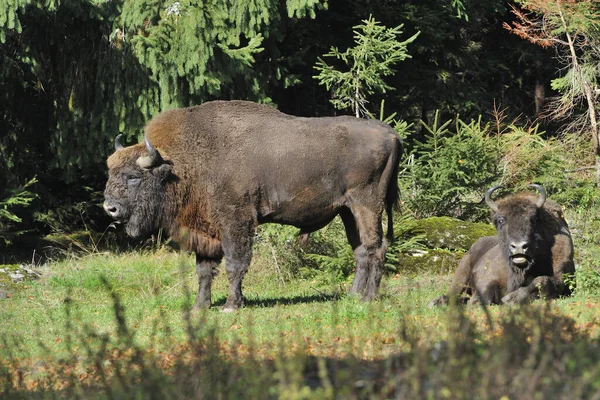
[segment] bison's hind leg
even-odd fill
[[[357,263],[355,275],[350,291],[351,294],[363,293],[363,300],[371,300],[376,296],[383,273],[383,267],[386,248],[381,223],[382,210],[375,211],[371,208],[360,205],[350,207],[352,209],[344,209],[339,213],[345,226],[348,239],[354,251],[355,257]]]

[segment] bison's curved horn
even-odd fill
[[[527,186],[536,189],[540,194],[536,202],[536,207],[541,208],[544,204],[546,200],[547,195],[545,190],[541,185],[535,184],[531,184]]]
[[[149,139],[145,135],[144,139],[148,156],[142,156],[138,158],[137,163],[140,167],[147,169],[151,168],[157,165],[162,159],[157,149],[150,143]]]
[[[116,151],[120,150],[124,148],[120,142],[121,141],[119,141],[122,136],[122,134],[120,134],[115,137],[115,151]]]
[[[496,185],[487,191],[485,197],[485,201],[492,211],[496,212],[498,211],[498,207],[496,203],[492,200],[492,194],[498,189],[504,187],[501,185]]]

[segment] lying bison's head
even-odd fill
[[[120,134],[115,140],[115,153],[108,158],[109,176],[104,193],[104,209],[114,219],[125,224],[125,229],[128,235],[135,237],[146,235],[160,227],[165,204],[165,186],[171,175],[171,165],[163,160],[160,154],[145,137],[145,146],[139,144],[125,148],[118,141]]]
[[[502,186],[494,186],[486,193],[485,200],[494,213],[493,222],[496,227],[499,243],[510,265],[522,269],[528,269],[535,260],[536,248],[540,233],[540,210],[546,201],[546,193],[541,185],[528,185],[540,192],[538,197],[528,193],[520,193],[497,201],[492,200],[492,193]]]

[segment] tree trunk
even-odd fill
[[[600,148],[598,126],[595,109],[595,99],[590,84],[585,77],[578,62],[574,44],[570,34],[560,6],[560,2],[556,2],[559,7],[559,13],[567,39],[568,44],[572,59],[573,69],[576,74],[582,83],[587,103],[592,140],[592,149],[593,149],[596,161],[596,183],[599,188],[600,186]]]
[[[354,100],[355,110],[355,114],[356,118],[360,118],[359,109],[359,94],[360,96],[359,89],[359,83],[358,79],[356,79],[355,84],[355,96]]]
[[[537,78],[535,84],[535,94],[534,96],[536,117],[540,118],[543,109],[545,98],[545,89],[544,84],[539,80],[541,79]]]

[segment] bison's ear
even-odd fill
[[[152,174],[158,177],[162,180],[164,180],[168,178],[171,173],[173,167],[169,164],[165,163],[158,166],[160,167],[155,168],[152,170]]]

